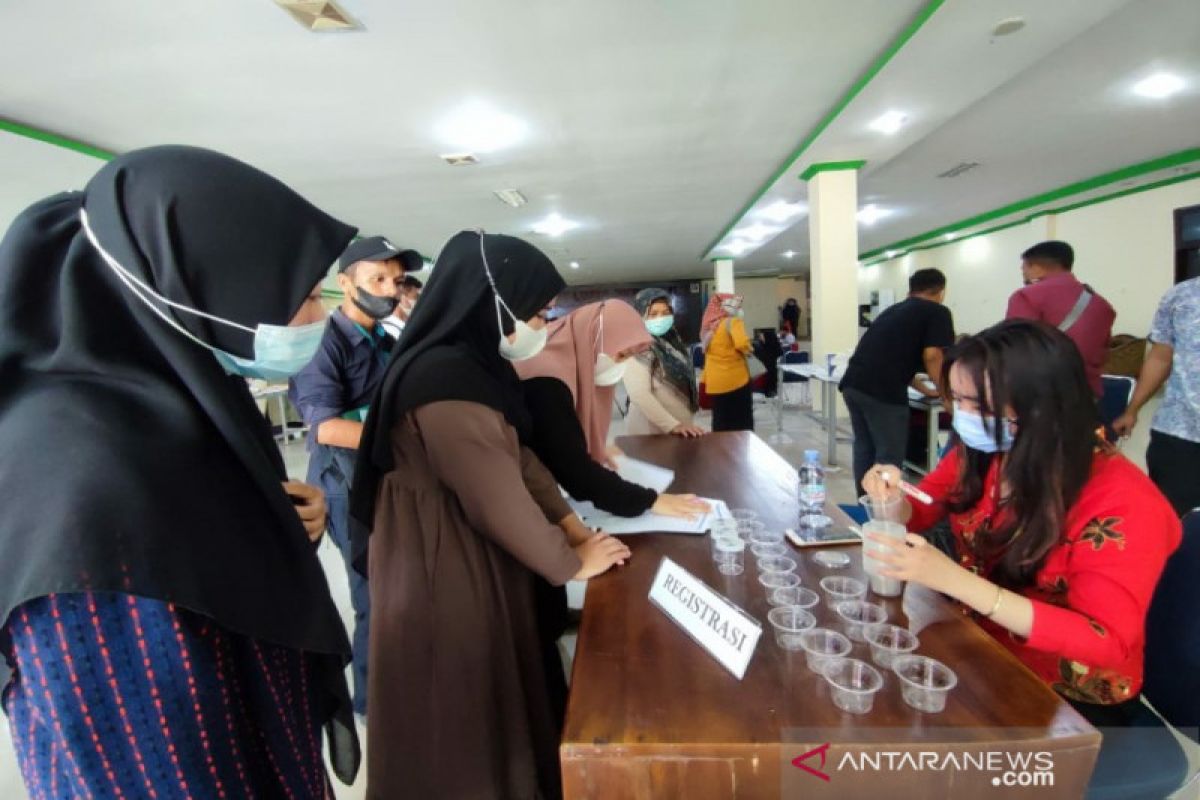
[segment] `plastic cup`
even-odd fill
[[[861,660],[849,658],[833,659],[824,666],[823,674],[830,687],[834,704],[843,711],[855,714],[866,714],[872,709],[875,695],[883,685],[883,677],[876,668]]]
[[[741,538],[748,540],[752,536],[765,530],[765,524],[756,520],[743,520],[738,522],[738,533]]]
[[[731,509],[731,517],[739,522],[746,520],[757,520],[759,516],[757,512],[751,509],[743,508]]]
[[[824,670],[831,661],[847,657],[851,651],[852,645],[849,639],[839,632],[824,628],[813,628],[801,633],[801,646],[806,654],[806,660],[808,668],[819,675],[824,675]]]
[[[805,631],[814,627],[816,623],[815,617],[808,611],[796,606],[782,606],[771,609],[768,615],[768,619],[775,631],[776,643],[782,648],[788,650],[801,650],[801,634]]]
[[[957,683],[957,675],[940,661],[923,656],[913,654],[898,656],[893,660],[892,669],[900,679],[903,699],[913,708],[928,713],[937,713],[944,710],[947,696]]]
[[[793,573],[787,572],[761,573],[758,578],[759,583],[766,589],[769,595],[775,590],[782,588],[789,588],[799,586],[800,580],[798,576]]]
[[[718,559],[718,550],[717,546],[720,541],[725,540],[740,541],[736,534],[731,535],[722,533],[720,534],[715,533],[710,537],[711,541],[712,555],[715,563]]]
[[[757,563],[760,573],[791,573],[795,571],[797,566],[796,561],[785,556],[773,556],[767,557],[759,558]]]
[[[907,531],[905,524],[899,520],[903,507],[903,501],[900,495],[884,498],[865,495],[858,500],[868,515],[868,520],[862,527],[864,535],[880,535],[903,542]],[[863,567],[868,576],[871,590],[875,594],[886,597],[895,597],[900,595],[904,588],[904,581],[879,574],[886,565],[872,557],[872,553],[877,553],[885,548],[864,538],[863,553]]]
[[[798,585],[797,586],[778,588],[768,593],[768,602],[773,606],[792,606],[807,609],[811,608],[819,603],[819,597],[816,592]]]
[[[724,534],[736,537],[738,534],[738,528],[737,521],[730,517],[725,517],[714,520],[711,524],[711,532],[713,535]]]
[[[751,545],[762,544],[782,544],[784,541],[784,534],[780,531],[774,530],[770,530],[764,529],[750,532],[747,538]]]
[[[882,606],[860,600],[850,600],[837,603],[833,608],[844,624],[846,635],[853,641],[864,642],[864,628],[882,623],[887,620],[887,610]]]
[[[751,551],[757,559],[786,556],[789,553],[787,547],[781,543],[771,543],[767,544],[751,544]]]
[[[745,543],[739,539],[725,538],[718,538],[714,545],[715,549],[715,559],[719,574],[733,576],[742,574],[744,570],[744,559]]]
[[[867,587],[865,583],[857,579],[844,576],[828,576],[819,580],[819,586],[825,594],[829,603],[834,604],[844,601],[857,599],[865,595]]]
[[[886,623],[865,627],[863,632],[865,640],[870,646],[872,659],[879,666],[885,668],[891,668],[896,658],[914,651],[919,645],[919,638],[910,631],[896,625]]]
[[[813,554],[811,560],[823,567],[833,569],[839,569],[848,567],[852,561],[847,554],[838,551],[830,550],[822,550]]]

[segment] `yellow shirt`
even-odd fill
[[[708,394],[724,394],[738,389],[750,382],[750,374],[744,357],[753,350],[742,319],[736,318],[728,318],[721,322],[712,337],[705,355],[705,364],[703,375],[705,390]]]

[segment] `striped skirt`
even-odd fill
[[[0,633],[0,649],[13,669],[12,679],[0,699],[7,714],[21,774],[31,798],[329,798],[333,796],[321,755],[321,727],[315,696],[309,692],[314,672],[303,653],[233,634],[204,617],[163,602],[123,594],[75,593],[46,596],[17,607]]]

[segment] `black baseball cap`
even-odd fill
[[[339,259],[339,271],[343,272],[352,265],[360,261],[385,261],[398,258],[402,251],[381,235],[357,239],[348,246]]]
[[[418,272],[424,269],[424,259],[418,251],[411,249],[407,249],[400,252],[397,257],[401,262],[402,266],[406,273]]]

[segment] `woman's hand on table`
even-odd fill
[[[694,438],[702,436],[708,433],[704,429],[692,424],[680,423],[673,428],[669,433],[673,435],[680,436],[684,438]]]
[[[558,524],[565,534],[569,544],[574,547],[584,542],[598,534],[598,530],[590,528],[581,520],[577,514],[573,513],[562,519]]]
[[[320,539],[326,528],[326,507],[324,493],[320,488],[299,481],[286,481],[282,484],[285,491],[292,500],[297,513],[308,535],[310,541],[315,542]]]
[[[609,445],[606,450],[606,455],[604,465],[614,471],[618,470],[618,466],[616,459],[624,457],[625,453],[618,447],[614,445]]]
[[[711,505],[692,494],[660,494],[650,509],[653,513],[665,516],[690,519],[695,519],[711,510]]]
[[[572,578],[576,580],[587,580],[606,571],[614,565],[622,565],[631,557],[631,551],[623,542],[607,534],[599,533],[573,548],[581,563],[581,568]]]
[[[907,533],[903,540],[879,534],[865,533],[866,539],[878,546],[869,555],[886,566],[879,574],[905,581],[917,583],[939,592],[955,595],[954,586],[957,578],[966,571],[952,560],[942,551],[917,534]]]

